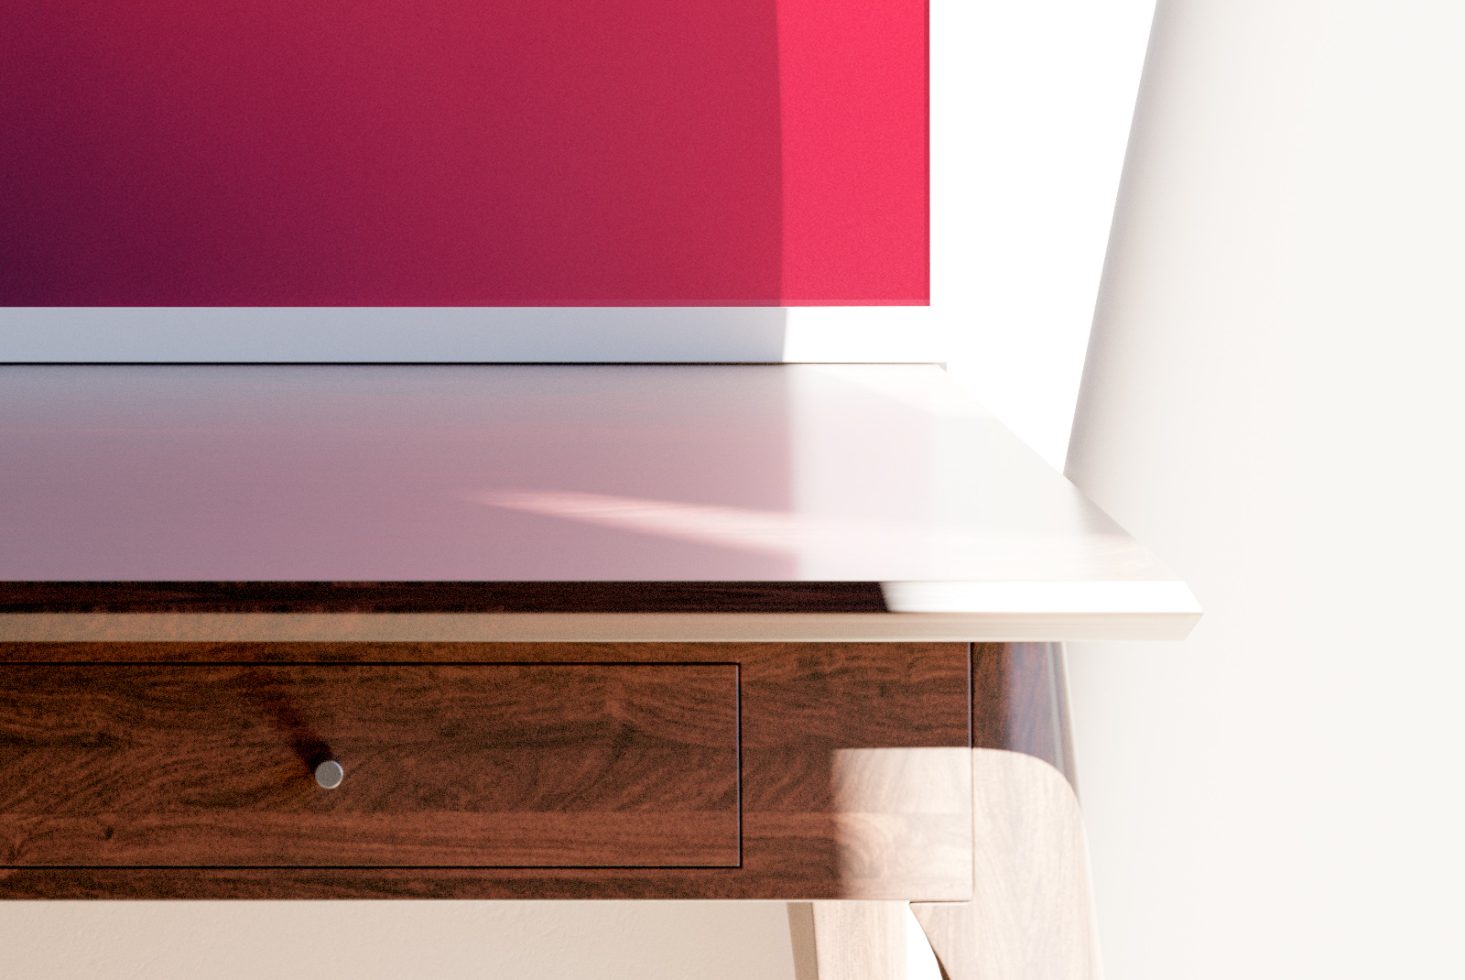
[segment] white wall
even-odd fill
[[[1127,979],[1465,977],[1465,846],[1459,714],[1465,659],[1459,628],[1465,581],[1465,469],[1460,461],[1465,353],[1465,6],[1454,0],[1161,0],[1096,320],[1070,471],[1093,497],[1188,579],[1208,613],[1187,643],[1075,647],[1070,657],[1078,762],[1093,853],[1108,974]]]
[[[1063,463],[1155,0],[1054,0],[1012,3],[932,1],[945,26],[932,37],[933,300],[947,333],[948,370],[1056,469]]]

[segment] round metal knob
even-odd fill
[[[321,788],[329,790],[334,789],[341,785],[344,777],[344,767],[334,759],[321,762],[314,769],[315,780]]]

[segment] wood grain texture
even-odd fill
[[[662,663],[737,664],[742,681],[743,865],[735,868],[510,868],[433,870],[336,868],[252,869],[19,869],[0,871],[0,894],[9,897],[364,898],[368,897],[545,898],[900,898],[965,899],[971,894],[971,811],[969,646],[965,644],[410,644],[223,643],[54,644],[0,643],[0,664],[39,670],[94,662],[183,665],[320,663],[325,664]]]
[[[905,902],[825,901],[809,903],[790,903],[788,913],[794,952],[796,980],[906,980],[905,933]]]
[[[1096,980],[1101,974],[1086,843],[1081,814],[1071,785],[1057,769],[1033,755],[977,748],[972,752],[974,796],[974,896],[966,902],[913,902],[911,907],[926,933],[947,980]]]
[[[1076,980],[1097,977],[1099,968],[1083,830],[1076,802],[1061,647],[1056,644],[975,644],[972,651],[973,771],[973,897],[966,902],[911,903],[948,980],[974,980],[997,977],[1019,980]],[[819,902],[789,908],[799,980],[854,980],[902,975],[905,962],[901,903]]]
[[[736,866],[739,860],[737,668],[731,665],[375,665],[342,663],[307,666],[231,665],[0,665],[0,864],[11,866],[297,866]],[[311,769],[328,757],[342,762],[348,776],[340,788],[328,792],[315,785]]]
[[[973,645],[972,674],[973,747],[1022,752],[1047,762],[1062,772],[1071,784],[1077,785],[1068,712],[1063,647],[1055,643],[979,643]]]

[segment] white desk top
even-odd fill
[[[426,607],[352,618],[365,638],[600,639],[1046,639],[1182,636],[1199,615],[1186,586],[931,366],[459,366],[0,366],[0,583],[481,583],[763,583],[857,583],[881,598],[875,605],[762,603],[745,611],[649,605],[481,609]],[[199,607],[197,623],[245,623],[281,638],[314,635],[300,612]],[[0,639],[46,638],[57,611],[11,600],[0,615]],[[120,612],[100,603],[69,610],[70,629]],[[156,614],[127,612],[130,623]]]

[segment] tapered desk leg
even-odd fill
[[[978,644],[973,647],[973,898],[965,902],[916,902],[911,904],[949,980],[1090,980],[1101,975],[1085,834],[1073,782],[1074,776],[1061,648],[1055,644]]]
[[[914,902],[910,904],[948,980],[1095,980],[1101,975],[1084,832],[1077,800],[1070,784],[1051,764],[1023,753],[977,748],[972,751],[974,798],[973,898],[963,902]],[[789,904],[797,980],[906,980],[904,902],[822,901]]]
[[[789,904],[788,911],[794,950],[796,980],[907,980],[905,965],[905,903],[894,901],[821,901]]]
[[[1078,806],[1070,784],[1048,763],[1020,753],[981,749],[973,750],[975,846],[973,899],[965,902],[912,903],[912,910],[924,929],[945,975],[951,980],[1088,980],[1101,976],[1084,833]]]
[[[1074,786],[1061,648],[1052,644],[978,644],[972,648],[972,703],[973,887],[970,901],[910,902],[947,980],[1094,980],[1101,975],[1085,836]],[[904,902],[821,901],[788,906],[798,980],[887,980],[905,977]]]

